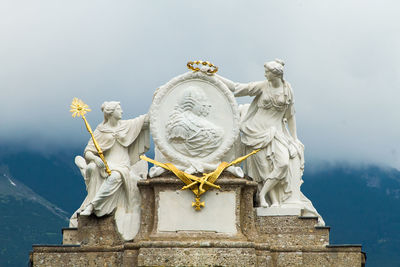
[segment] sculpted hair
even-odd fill
[[[280,77],[282,80],[283,82],[284,65],[285,65],[284,61],[283,61],[279,59],[275,59],[274,61],[266,62],[264,65],[265,69],[269,71],[275,75],[276,76]]]
[[[116,101],[106,101],[102,104],[101,109],[102,113],[103,111],[104,117],[104,122],[102,123],[106,123],[107,122],[109,117],[120,104],[120,102]]]
[[[196,103],[199,103],[201,100],[206,99],[204,92],[200,89],[196,87],[191,86],[186,89],[185,89],[183,94],[182,97],[179,102],[180,108],[184,111],[192,110]]]

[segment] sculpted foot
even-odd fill
[[[268,208],[269,206],[264,197],[263,196],[259,196],[259,202],[261,207]]]
[[[93,211],[93,204],[89,204],[85,209],[84,211],[80,213],[80,215],[87,216],[91,215]]]
[[[315,225],[320,226],[325,226],[325,223],[322,217],[320,216],[318,216],[318,223]]]
[[[196,169],[192,166],[188,167],[190,168],[185,169],[185,172],[189,174],[191,174],[196,173]]]
[[[244,177],[244,173],[242,169],[239,167],[231,166],[226,169],[226,170],[236,176],[242,178]]]
[[[165,172],[165,169],[161,168],[163,167],[153,166],[151,169],[150,167],[149,176],[153,178],[154,177],[155,177],[159,176]]]

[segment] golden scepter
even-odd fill
[[[110,175],[111,175],[111,171],[109,168],[103,153],[95,138],[93,134],[93,132],[85,116],[86,113],[91,111],[91,110],[87,104],[86,104],[81,100],[77,98],[73,98],[73,100],[70,107],[70,113],[71,111],[73,117],[75,118],[76,116],[80,117],[81,116],[85,123],[85,125],[92,138],[95,147],[97,151],[99,156],[103,162],[105,166],[106,172]]]

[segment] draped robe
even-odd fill
[[[95,198],[89,201],[94,205],[94,212],[97,216],[101,216],[112,213],[115,209],[115,219],[118,230],[125,240],[132,240],[137,233],[140,223],[140,205],[141,197],[137,185],[137,180],[141,178],[133,171],[132,166],[139,161],[139,156],[148,150],[150,145],[148,125],[145,122],[145,116],[143,115],[136,118],[128,120],[120,120],[119,124],[116,128],[112,128],[102,122],[94,131],[94,136],[103,152],[109,167],[112,172],[117,172],[121,175],[121,180],[105,180],[97,192]],[[90,152],[98,156],[98,152],[91,138],[85,149],[85,153]]]

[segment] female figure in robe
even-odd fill
[[[139,228],[140,220],[140,204],[141,198],[136,183],[140,178],[133,170],[133,165],[139,161],[139,156],[149,149],[149,142],[148,119],[146,114],[130,120],[121,120],[122,114],[122,110],[119,102],[111,101],[113,102],[105,102],[102,106],[102,110],[104,114],[104,121],[98,126],[94,132],[94,136],[103,152],[111,173],[101,185],[94,197],[80,215],[89,215],[93,213],[97,216],[103,216],[112,213],[115,209],[115,219],[117,227],[119,231],[125,240],[131,240],[136,234]],[[99,159],[96,149],[92,140],[90,140],[84,152],[87,161],[93,161],[100,166],[104,167]]]
[[[281,207],[288,203],[300,206],[308,213],[320,217],[311,203],[300,191],[301,179],[304,167],[304,147],[297,137],[293,94],[290,84],[283,79],[283,60],[275,60],[264,64],[266,81],[254,82],[246,84],[235,83],[225,78],[218,76],[233,92],[235,96],[255,96],[241,122],[241,140],[245,149],[244,154],[256,149],[262,149],[258,153],[247,159],[244,167],[247,174],[259,183],[259,191],[258,195],[259,203],[262,207]]]

